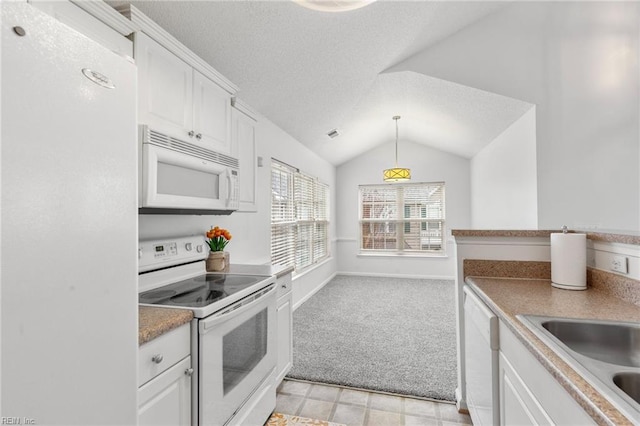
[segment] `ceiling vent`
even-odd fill
[[[333,139],[334,138],[338,136],[339,136],[339,131],[338,133],[337,129],[333,129],[327,133],[328,136]]]

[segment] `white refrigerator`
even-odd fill
[[[136,424],[137,290],[137,211],[136,66],[24,2],[0,2],[2,17],[1,74],[1,100],[0,343],[0,414],[3,420],[16,417],[24,424],[102,424],[117,425]]]

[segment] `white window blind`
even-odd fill
[[[300,172],[296,169],[274,160],[272,164],[272,204],[271,227],[271,256],[273,264],[292,266],[299,271],[319,261],[328,256],[328,225],[329,191],[328,186],[320,182],[315,178]]]
[[[274,163],[272,167],[271,176],[272,195],[271,212],[271,259],[273,264],[288,265],[293,265],[295,260],[295,232],[296,228],[294,194],[294,183],[293,178],[295,171],[290,168]]]
[[[443,182],[432,183],[389,184],[383,185],[363,185],[359,187],[360,203],[360,247],[362,252],[423,252],[438,253],[444,251],[445,215],[445,186]]]

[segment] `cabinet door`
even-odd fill
[[[194,117],[193,127],[196,134],[196,142],[207,148],[217,151],[230,154],[235,157],[238,154],[232,152],[231,147],[231,95],[215,83],[196,71],[193,71],[193,91],[194,107],[193,111]]]
[[[549,416],[539,402],[524,383],[520,377],[515,371],[505,356],[501,354],[499,371],[500,377],[500,424],[505,426],[512,425],[522,425],[555,424]]]
[[[499,364],[500,386],[501,424],[507,425],[518,424],[527,424],[526,418],[532,419],[530,424],[587,425],[594,424],[594,420],[559,383],[552,375],[524,345],[509,328],[501,323],[499,327],[500,339],[500,351]]]
[[[249,211],[253,212],[257,211],[256,197],[257,175],[257,154],[256,131],[256,121],[234,108],[232,110],[232,152],[236,151],[240,166],[239,175],[239,211]]]
[[[191,425],[191,377],[186,372],[191,366],[191,357],[190,355],[138,389],[138,425]]]
[[[277,354],[276,385],[278,385],[291,368],[293,359],[292,346],[292,293],[290,292],[285,296],[281,297],[278,301],[277,314],[278,336]]]
[[[169,51],[143,33],[135,33],[134,54],[138,68],[139,104],[139,123],[148,125],[156,130],[184,140],[190,140],[189,133],[193,128],[193,118],[192,114],[193,100],[193,93],[192,86],[193,72],[192,68]]]

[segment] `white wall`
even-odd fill
[[[393,67],[389,71],[414,71],[523,100],[536,104],[537,126],[538,228],[556,228],[564,224],[574,227],[640,231],[640,162],[639,25],[640,4],[632,2],[524,2],[512,5],[464,29],[436,45]]]
[[[536,120],[535,107],[533,107],[471,159],[471,224],[474,229],[536,229],[538,221],[537,208],[536,139]]]
[[[453,242],[447,241],[447,257],[432,258],[403,256],[359,256],[358,197],[358,186],[362,184],[382,184],[382,170],[393,166],[395,144],[392,142],[378,147],[342,165],[337,168],[337,199],[339,215],[337,219],[337,252],[339,273],[353,273],[367,275],[399,275],[436,278],[453,278],[455,271],[455,260],[453,256]],[[415,143],[399,140],[399,166],[411,168],[413,182],[445,182],[447,236],[454,228],[468,228],[470,224],[470,183],[469,160]]]
[[[230,254],[232,263],[259,264],[270,263],[270,229],[271,183],[270,166],[272,157],[296,167],[304,172],[317,177],[330,186],[331,217],[335,219],[335,168],[302,145],[266,118],[259,116],[257,130],[258,155],[263,157],[263,167],[258,168],[257,212],[235,212],[228,216],[152,215],[139,215],[139,239],[147,239],[191,235],[202,235],[212,226],[218,225],[229,230],[233,237],[226,249]],[[293,295],[295,304],[336,272],[335,256],[309,273],[294,279]],[[330,226],[330,239],[335,235],[335,220]]]

